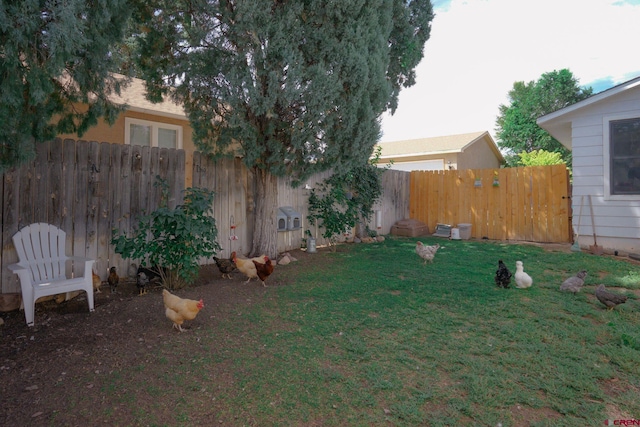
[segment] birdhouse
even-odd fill
[[[283,213],[284,213],[287,219],[286,224],[287,224],[286,229],[289,230],[295,230],[300,229],[302,225],[301,222],[301,214],[293,209],[292,207],[282,207],[278,209]]]
[[[277,229],[279,232],[282,231],[287,231],[287,215],[283,212],[281,208],[279,208],[277,212]]]

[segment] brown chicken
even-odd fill
[[[198,301],[181,298],[175,295],[171,294],[168,290],[164,289],[163,292],[163,300],[165,308],[165,316],[173,322],[173,327],[177,329],[181,332],[184,332],[181,326],[185,320],[193,320],[204,306],[202,298]]]
[[[426,264],[427,261],[432,262],[437,251],[440,247],[439,243],[434,245],[428,246],[423,244],[422,242],[418,241],[416,244],[416,253],[424,260],[423,264]]]
[[[100,287],[102,283],[101,279],[100,278],[96,273],[92,271],[93,288],[96,293],[101,293]]]
[[[116,267],[112,266],[109,270],[109,274],[107,280],[110,286],[111,293],[117,293],[117,287],[119,283],[119,277],[116,271]]]
[[[253,260],[256,270],[258,278],[262,281],[262,285],[266,287],[265,279],[272,274],[274,270],[274,266],[271,259],[269,259],[265,254],[264,259],[264,263],[259,262],[255,260]]]
[[[600,284],[596,289],[595,294],[597,299],[609,309],[607,310],[612,310],[618,305],[626,302],[628,297],[624,295],[613,293],[606,290],[604,284]]]
[[[236,265],[233,260],[236,255],[235,251],[231,253],[230,259],[228,259],[213,257],[213,261],[214,260],[218,268],[222,274],[222,278],[225,278],[225,274],[230,280],[231,278],[230,274],[237,269]]]
[[[245,283],[248,283],[251,279],[255,278],[259,278],[256,267],[255,262],[261,264],[265,264],[269,258],[265,255],[261,255],[261,256],[248,259],[244,258],[238,258],[237,255],[234,255],[233,260],[239,271],[249,278]]]

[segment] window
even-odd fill
[[[182,127],[180,126],[131,118],[125,118],[125,144],[148,146],[164,148],[182,148]]]
[[[608,140],[609,155],[608,162],[609,194],[613,196],[620,195],[640,195],[640,117],[615,120],[608,121]]]

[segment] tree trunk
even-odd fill
[[[275,260],[277,256],[277,178],[268,171],[260,168],[254,168],[255,190],[255,220],[252,247],[250,254],[251,257],[259,256],[264,254]]]

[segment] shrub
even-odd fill
[[[385,169],[380,169],[376,165],[380,156],[379,148],[371,161],[363,165],[356,167],[345,173],[336,173],[319,184],[317,188],[312,189],[309,198],[309,221],[312,225],[319,221],[319,225],[324,229],[323,237],[328,239],[334,250],[337,237],[359,223],[366,223],[370,218],[373,212],[373,206],[382,194],[381,176]],[[365,233],[370,234],[369,229]]]
[[[196,279],[199,271],[198,259],[215,255],[220,249],[217,239],[217,229],[215,220],[210,214],[215,192],[197,187],[184,189],[184,203],[173,209],[167,208],[168,184],[159,178],[155,185],[162,187],[162,197],[159,208],[150,214],[140,218],[135,234],[130,237],[122,235],[116,236],[116,230],[111,243],[115,245],[115,251],[124,257],[133,259],[150,266],[161,266],[160,272],[164,286],[170,289],[180,288],[190,284]]]

